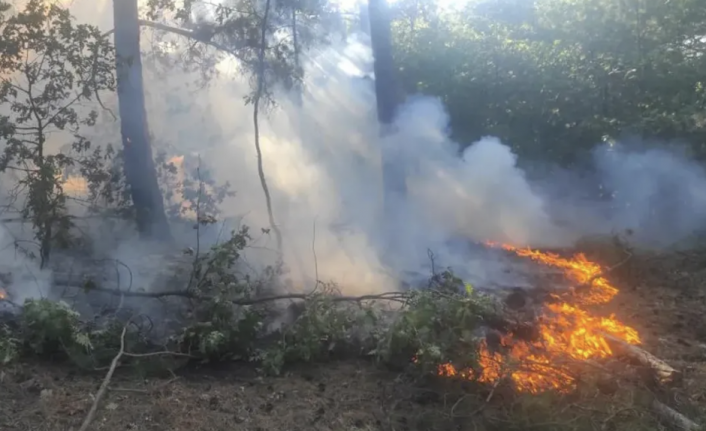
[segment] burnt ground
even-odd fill
[[[653,417],[641,413],[625,400],[635,401],[635,391],[627,389],[603,398],[562,400],[562,412],[583,412],[583,420],[577,414],[571,419],[554,419],[537,400],[518,408],[505,405],[510,398],[499,389],[491,401],[487,403],[489,391],[467,383],[450,387],[448,382],[412,382],[404,374],[383,369],[367,361],[352,360],[290,369],[284,376],[263,378],[247,365],[233,365],[228,368],[192,370],[177,376],[146,380],[125,369],[117,373],[90,429],[112,431],[124,430],[177,431],[256,430],[260,431],[299,430],[367,431],[372,430],[526,430],[530,429],[625,430],[662,430]],[[685,372],[684,384],[670,394],[672,405],[694,419],[702,419],[700,407],[706,404],[706,253],[688,253],[636,258],[611,273],[610,277],[622,290],[617,299],[602,311],[613,312],[624,322],[637,328],[644,338],[644,348]],[[20,364],[0,370],[0,429],[11,431],[48,431],[78,429],[89,408],[105,371],[88,374],[61,365],[37,362]],[[529,420],[533,410],[548,416],[545,420]],[[615,263],[615,259],[604,258],[606,264]]]

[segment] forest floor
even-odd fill
[[[598,401],[575,399],[562,401],[562,411],[584,411],[583,419],[576,416],[563,422],[548,417],[545,423],[514,421],[512,417],[523,413],[516,409],[504,420],[497,415],[503,398],[497,395],[486,409],[482,405],[491,397],[478,397],[480,408],[460,397],[450,398],[444,382],[413,382],[406,376],[360,359],[290,368],[282,377],[260,377],[253,368],[238,364],[219,369],[188,370],[177,376],[145,380],[125,370],[117,372],[89,430],[199,431],[234,430],[270,431],[291,430],[509,430],[543,429],[650,430],[661,429],[656,420],[626,404],[626,392],[607,399],[609,408],[600,415],[591,413]],[[681,253],[637,259],[609,276],[622,291],[610,307],[620,320],[638,329],[643,337],[645,349],[684,372],[684,381],[671,395],[671,405],[696,421],[706,417],[706,254]],[[89,374],[46,362],[25,363],[0,370],[0,429],[10,431],[45,431],[78,430],[102,381],[105,369]]]

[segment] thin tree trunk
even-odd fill
[[[261,99],[265,89],[265,56],[267,45],[267,29],[271,0],[267,0],[266,2],[262,25],[260,45],[258,56],[257,83],[256,92],[253,99],[253,121],[255,140],[255,145],[257,154],[258,172],[261,184],[265,198],[270,226],[275,236],[277,244],[277,249],[280,254],[283,252],[283,241],[281,232],[275,221],[273,211],[269,189],[264,171],[263,160],[260,143],[259,126],[259,108]]]
[[[296,8],[292,7],[291,16],[291,20],[293,43],[294,55],[295,66],[298,70],[300,66],[300,58],[298,38],[297,21],[297,12]]]
[[[292,7],[291,14],[291,20],[294,62],[297,74],[301,73],[300,54],[300,49],[298,40],[297,17],[297,11],[295,7]],[[301,108],[303,101],[303,90],[302,92],[301,82],[294,90],[295,103]],[[298,132],[301,132],[300,123],[300,115],[298,112],[297,121]]]
[[[150,239],[167,240],[171,238],[169,225],[166,218],[163,199],[158,183],[149,136],[146,113],[140,49],[140,29],[137,0],[113,0],[114,18],[114,38],[116,53],[117,82],[122,141],[124,150],[124,167],[126,178],[136,212],[137,227],[141,237]]]

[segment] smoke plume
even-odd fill
[[[373,60],[365,39],[357,37],[311,52],[304,59],[306,78],[301,100],[281,89],[274,89],[279,106],[262,115],[260,130],[265,172],[272,196],[275,218],[284,236],[284,257],[295,285],[305,288],[317,280],[336,282],[349,293],[366,293],[396,288],[403,274],[418,273],[429,264],[428,250],[434,251],[443,266],[451,266],[459,275],[487,280],[503,276],[503,266],[473,254],[467,243],[490,240],[535,247],[571,246],[582,235],[609,234],[618,229],[633,229],[640,242],[663,247],[685,238],[700,227],[706,213],[706,175],[701,165],[666,149],[631,149],[605,144],[594,151],[594,171],[589,180],[559,168],[546,170],[542,177],[531,181],[517,165],[517,156],[497,138],[487,137],[464,148],[448,138],[448,117],[441,102],[433,97],[413,96],[400,109],[393,134],[381,137],[376,117],[374,87],[369,77]],[[244,259],[255,269],[275,262],[275,240],[266,234],[257,234],[268,226],[265,203],[257,172],[251,106],[243,106],[243,96],[251,90],[247,81],[221,64],[222,75],[203,87],[195,86],[197,75],[173,70],[162,76],[157,65],[145,61],[145,79],[150,129],[160,142],[167,142],[173,156],[198,154],[205,169],[220,182],[230,181],[237,193],[222,206],[227,218],[250,226],[257,237]],[[383,151],[405,168],[409,191],[390,224],[383,224],[381,157]],[[139,262],[141,251],[134,239],[123,239],[118,253]],[[382,250],[379,237],[392,225],[395,231],[395,250]],[[119,143],[118,126],[109,124],[95,134]],[[205,245],[223,238],[221,226],[202,233]],[[193,239],[193,231],[188,229],[184,238]]]

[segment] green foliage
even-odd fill
[[[20,355],[28,355],[46,358],[70,360],[73,364],[86,369],[94,369],[108,364],[120,349],[121,335],[125,322],[113,320],[98,328],[82,320],[77,312],[64,302],[57,302],[45,299],[36,300],[30,299],[24,303],[19,322],[19,330],[14,333],[7,331],[0,334],[0,353],[9,357],[8,362],[19,359]],[[146,349],[147,345],[137,329],[131,325],[124,339],[126,351],[138,351]]]
[[[212,224],[221,215],[220,206],[226,198],[234,196],[230,183],[218,184],[207,167],[203,166],[199,157],[182,156],[181,167],[181,179],[179,175],[179,169],[173,161],[167,159],[166,152],[160,150],[155,160],[161,189],[167,206],[167,216],[173,220],[197,218],[201,225]]]
[[[194,305],[190,313],[194,323],[187,327],[176,341],[187,352],[195,352],[205,360],[243,359],[251,354],[258,336],[261,332],[262,321],[264,317],[263,310],[250,306],[236,306],[232,302],[250,299],[257,286],[247,275],[242,275],[237,271],[236,263],[250,238],[247,226],[233,232],[227,241],[214,246],[206,253],[195,256],[191,278],[187,289],[195,295],[204,299]]]
[[[206,361],[240,360],[247,359],[252,352],[261,328],[262,316],[257,310],[249,309],[240,310],[237,315],[231,311],[232,305],[228,304],[224,306],[215,302],[210,303],[216,315],[212,321],[202,321],[186,328],[178,340],[183,349]]]
[[[378,303],[354,303],[338,300],[332,285],[305,298],[294,320],[275,333],[266,333],[263,323],[267,315],[267,308],[259,304],[241,305],[237,303],[251,298],[256,283],[236,276],[232,271],[234,259],[245,245],[243,234],[234,233],[231,241],[215,247],[196,262],[209,262],[206,271],[194,272],[197,277],[192,291],[195,299],[186,327],[167,343],[174,352],[188,354],[192,360],[211,362],[241,360],[259,363],[263,372],[279,375],[287,364],[319,362],[347,355],[375,358],[384,363],[393,365],[410,364],[413,358],[422,373],[433,372],[440,363],[451,361],[460,366],[472,366],[477,346],[474,333],[488,309],[490,302],[472,292],[454,289],[460,281],[448,272],[437,278],[445,283],[428,290],[396,296],[403,303],[397,308],[385,307]],[[119,350],[121,330],[126,323],[115,318],[97,327],[81,320],[79,314],[65,303],[46,300],[27,300],[23,307],[18,331],[3,330],[0,334],[0,353],[5,362],[16,360],[22,355],[37,355],[42,357],[67,358],[80,367],[91,368],[106,366]],[[136,353],[155,351],[138,327],[130,322],[124,341],[126,351]]]
[[[403,305],[391,309],[383,307],[378,303],[353,305],[336,301],[329,291],[310,296],[302,305],[302,311],[293,324],[281,330],[279,340],[260,353],[258,357],[267,373],[279,374],[286,363],[320,361],[335,357],[340,353],[370,356],[383,363],[395,366],[409,364],[412,358],[422,373],[435,372],[440,364],[451,361],[462,366],[473,366],[479,339],[477,332],[484,317],[493,305],[489,300],[475,293],[449,271],[433,276],[429,290],[411,292],[403,296]]]
[[[0,173],[9,171],[20,175],[12,200],[21,206],[12,208],[24,219],[32,222],[39,245],[43,265],[48,258],[52,245],[66,246],[70,240],[68,233],[71,223],[66,206],[68,198],[61,186],[60,178],[68,168],[82,165],[90,155],[91,143],[80,135],[81,128],[95,124],[97,112],[83,109],[81,103],[98,97],[98,91],[114,89],[113,64],[113,51],[106,39],[96,27],[74,23],[67,10],[40,0],[30,0],[22,11],[14,13],[7,3],[0,1],[0,105],[10,107],[9,115],[0,115],[0,140],[6,142],[0,156]],[[55,135],[67,140],[72,153],[57,153],[50,148]],[[21,189],[26,195],[26,199],[20,199],[18,194]]]
[[[109,144],[95,149],[78,170],[73,169],[69,171],[86,179],[88,191],[86,198],[88,204],[88,211],[94,214],[100,214],[122,218],[134,218],[135,214],[132,205],[130,191],[124,173],[122,149],[116,149]]]
[[[492,305],[489,299],[475,294],[470,286],[454,276],[449,270],[432,277],[432,282],[429,289],[415,292],[409,297],[406,304],[396,316],[390,328],[380,337],[376,354],[385,361],[399,361],[406,357],[414,357],[416,363],[426,371],[432,371],[441,363],[452,362],[463,368],[473,367],[476,356],[479,330],[484,317],[488,313]]]
[[[704,112],[706,71],[706,45],[703,40],[706,23],[706,10],[698,0],[675,2],[648,0],[636,2],[616,2],[608,0],[494,0],[469,2],[459,11],[443,10],[433,1],[414,2],[403,0],[395,4],[394,38],[400,75],[408,90],[440,96],[450,113],[452,129],[457,138],[466,144],[486,135],[499,136],[522,156],[571,164],[578,162],[591,148],[606,139],[628,133],[648,138],[679,139],[689,142],[696,154],[705,155]]]
[[[241,60],[240,66],[250,78],[252,92],[244,97],[245,104],[252,103],[256,98],[261,100],[263,106],[273,106],[275,101],[271,92],[278,84],[290,90],[299,85],[303,74],[300,53],[308,47],[325,43],[330,31],[336,28],[339,20],[335,3],[324,0],[289,0],[268,2],[267,23],[262,9],[264,4],[251,0],[238,0],[226,3],[215,4],[206,1],[190,0],[182,2],[171,0],[149,0],[147,16],[153,20],[162,20],[164,16],[170,17],[180,26],[192,29],[195,41],[202,42],[202,47],[216,47],[220,51],[216,56],[231,56]],[[257,80],[260,70],[259,61],[262,52],[264,63],[263,93],[256,96],[258,87]],[[192,42],[190,52],[193,57],[210,59],[213,53],[195,49]],[[201,69],[202,74],[208,79],[214,71]],[[265,47],[261,46],[263,29],[265,34]]]
[[[300,313],[291,325],[285,327],[278,331],[276,342],[259,352],[256,357],[265,372],[271,374],[280,374],[285,364],[291,363],[323,361],[347,353],[357,355],[370,349],[369,344],[374,343],[373,331],[379,320],[378,312],[368,306],[354,306],[335,301],[334,285],[323,286],[323,291],[312,294],[305,302],[292,307]]]
[[[20,355],[20,340],[16,338],[13,333],[7,325],[2,324],[0,327],[0,365],[7,365],[19,359]]]
[[[155,162],[159,186],[164,198],[168,219],[173,222],[188,220],[195,221],[197,214],[201,224],[212,224],[220,214],[219,206],[226,198],[234,196],[230,183],[218,184],[206,167],[202,166],[200,159],[183,156],[181,166],[177,166],[174,160],[168,158],[166,151],[161,150],[156,153]],[[128,219],[134,218],[134,210],[129,188],[124,175],[123,149],[116,149],[110,144],[96,149],[81,167],[77,173],[87,180],[89,209],[92,213]]]
[[[42,299],[38,300],[29,299],[25,302],[21,316],[20,325],[24,344],[32,353],[40,355],[52,355],[60,353],[66,353],[78,349],[83,349],[87,350],[92,348],[90,337],[82,330],[80,315],[64,302],[56,302]]]

